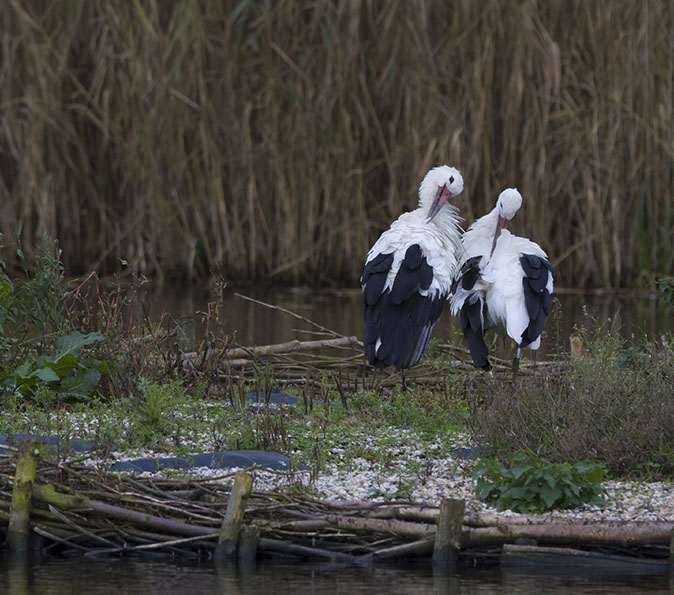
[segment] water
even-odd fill
[[[343,335],[362,337],[362,312],[359,289],[313,291],[301,288],[247,288],[238,290],[227,288],[222,305],[222,318],[223,330],[228,333],[236,332],[236,342],[246,346],[280,343],[294,339],[307,340],[315,339],[315,328],[280,311],[264,307],[236,296],[237,292],[251,298],[284,308]],[[647,297],[567,293],[554,296],[560,302],[561,318],[551,317],[548,321],[540,354],[542,358],[557,351],[557,340],[561,348],[568,350],[568,338],[576,325],[593,326],[588,315],[601,322],[613,320],[623,335],[631,342],[647,336],[653,338],[665,332],[674,332],[674,319],[671,306],[654,295]],[[164,310],[175,318],[192,317],[196,323],[196,341],[203,335],[202,317],[197,313],[206,311],[208,302],[215,298],[205,287],[159,287],[149,289],[145,297],[150,315],[156,321]],[[451,316],[446,306],[433,336],[443,340],[451,340],[460,329],[458,319]]]
[[[265,562],[244,570],[233,568],[217,568],[211,562],[193,563],[124,559],[95,560],[80,558],[63,559],[47,558],[28,564],[21,564],[6,558],[0,558],[0,592],[15,595],[69,594],[76,593],[91,595],[117,594],[136,595],[197,593],[201,594],[220,593],[254,595],[297,593],[317,595],[349,595],[383,593],[391,595],[406,594],[544,594],[548,593],[581,595],[602,594],[670,593],[670,583],[666,576],[608,577],[577,576],[572,571],[561,569],[559,574],[533,574],[496,568],[463,570],[451,577],[434,574],[429,564],[417,565],[381,566],[358,568],[309,564],[305,562]]]

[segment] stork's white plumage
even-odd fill
[[[463,182],[460,172],[454,168],[444,165],[431,169],[425,176],[419,188],[419,207],[415,210],[401,215],[379,238],[368,253],[361,280],[364,315],[364,341],[366,357],[371,364],[378,368],[394,366],[402,371],[403,390],[406,390],[404,370],[417,364],[428,343],[449,293],[458,262],[461,247],[458,209],[447,201],[463,191]]]
[[[501,193],[493,210],[473,223],[461,240],[465,251],[460,270],[452,286],[451,314],[459,314],[464,335],[468,343],[474,364],[489,371],[488,349],[484,340],[484,331],[491,328],[512,338],[517,345],[513,366],[513,375],[517,372],[521,347],[539,349],[540,336],[550,311],[554,268],[539,245],[531,240],[514,235],[504,228],[523,203],[521,195],[516,189],[508,188]]]

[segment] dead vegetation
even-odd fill
[[[674,4],[620,0],[546,2],[530,1],[352,3],[238,2],[44,2],[2,2],[3,59],[0,68],[0,230],[9,241],[21,223],[26,251],[33,250],[38,229],[60,240],[68,273],[74,276],[96,268],[102,274],[123,270],[125,260],[137,274],[205,276],[217,270],[230,279],[270,279],[317,284],[357,280],[367,248],[386,225],[414,203],[420,177],[431,165],[446,162],[460,167],[469,185],[459,205],[468,222],[490,208],[502,187],[517,184],[525,198],[522,215],[514,221],[515,231],[539,240],[557,265],[559,285],[616,287],[672,270],[672,160],[674,156],[674,63],[671,58]]]
[[[674,343],[663,336],[660,340],[640,343],[628,347],[615,328],[606,323],[592,330],[583,329],[578,339],[585,346],[581,354],[565,356],[553,367],[524,378],[513,387],[492,383],[483,383],[469,421],[474,433],[491,446],[499,458],[506,458],[521,448],[555,462],[574,461],[588,459],[606,464],[616,476],[638,476],[644,478],[670,477],[674,469],[674,402],[671,395],[674,382]]]

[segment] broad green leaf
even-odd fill
[[[62,379],[59,391],[63,393],[68,392],[82,394],[88,397],[93,393],[96,388],[101,377],[100,373],[97,369],[88,368],[77,372]]]
[[[561,498],[563,494],[561,489],[552,487],[550,488],[545,487],[540,490],[540,495],[544,502],[545,502],[546,508],[551,509],[557,501]]]
[[[59,337],[55,342],[54,361],[60,358],[64,355],[70,353],[77,357],[78,357],[81,351],[82,347],[104,339],[103,335],[97,332],[93,332],[83,336],[78,330],[67,335]]]
[[[48,367],[44,367],[38,369],[33,372],[33,376],[45,382],[56,382],[60,380],[60,378],[55,371]]]
[[[528,472],[534,468],[530,465],[519,465],[511,468],[511,472],[512,476],[516,479],[520,478],[522,475]]]
[[[60,378],[67,376],[77,365],[77,357],[71,353],[65,353],[54,361],[46,361],[42,363],[43,367],[52,369],[58,376]]]

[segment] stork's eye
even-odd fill
[[[454,177],[452,176],[451,177],[450,175],[449,182],[451,185],[454,181]]]

